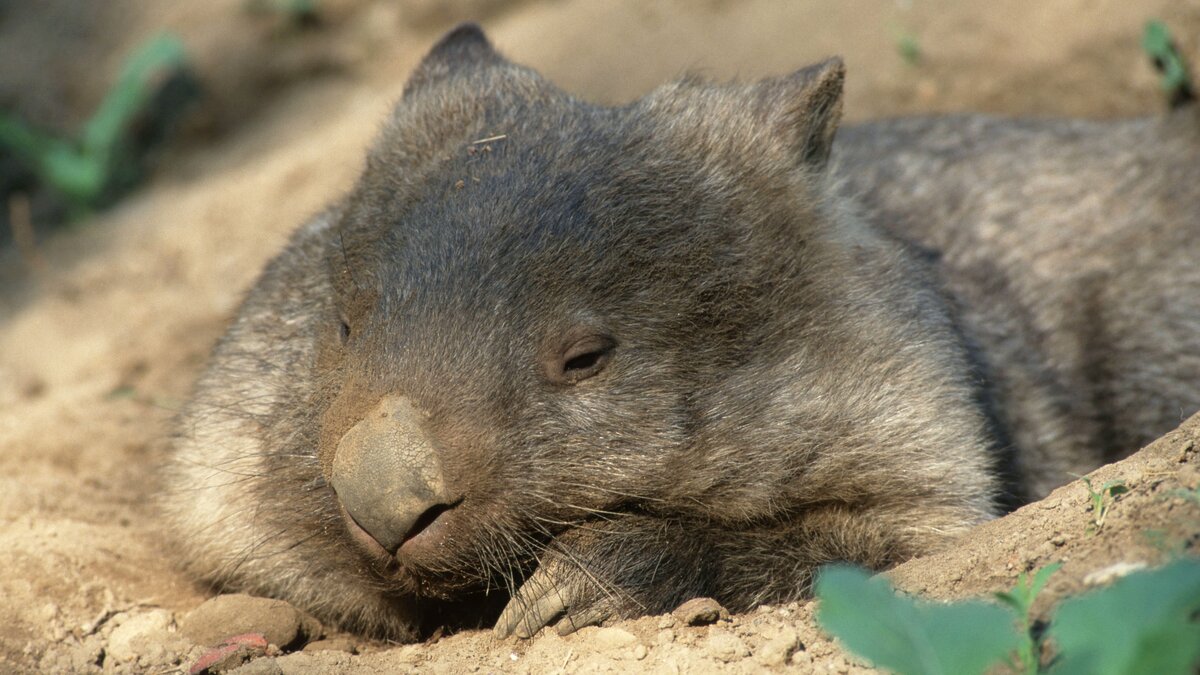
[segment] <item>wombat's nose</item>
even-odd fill
[[[383,399],[367,417],[350,429],[339,442],[333,462],[330,482],[350,517],[385,549],[394,554],[404,542],[414,537],[435,521],[440,514],[454,505],[449,497],[436,453],[419,425],[419,415],[406,398],[391,396]]]

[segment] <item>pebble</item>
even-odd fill
[[[809,672],[809,670],[813,665],[813,656],[805,651],[797,651],[791,655],[790,662],[793,666],[799,666],[802,672]]]
[[[208,675],[228,673],[254,659],[266,655],[269,648],[266,638],[259,634],[248,633],[232,637],[224,643],[208,650],[195,662],[188,669],[188,675]]]
[[[591,642],[598,648],[603,650],[625,647],[637,642],[637,637],[625,629],[614,627],[600,627],[591,636]]]
[[[729,616],[727,610],[714,600],[710,598],[694,598],[684,603],[672,612],[673,616],[685,625],[694,626],[713,624],[721,618]]]
[[[214,597],[190,612],[180,624],[180,632],[191,641],[203,646],[217,645],[230,636],[249,633],[263,634],[269,643],[284,648],[296,648],[320,635],[322,629],[318,621],[284,601],[255,597],[243,594],[228,594]]]
[[[171,638],[170,627],[173,620],[169,611],[160,609],[142,613],[130,615],[112,630],[107,641],[106,654],[118,662],[127,663],[136,662],[140,654],[149,656],[152,647],[160,646]]]
[[[284,675],[284,670],[274,658],[258,658],[247,663],[229,672],[228,675]]]
[[[632,655],[635,660],[641,660],[645,659],[648,654],[648,649],[643,644],[637,644],[633,650]]]
[[[756,661],[766,666],[782,666],[800,646],[800,638],[794,629],[784,627],[779,630],[778,635],[762,644],[755,652],[754,656]]]
[[[721,661],[727,663],[739,660],[749,654],[749,650],[744,642],[737,636],[727,632],[722,631],[712,633],[705,642],[703,647],[708,654]]]

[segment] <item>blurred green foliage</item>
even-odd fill
[[[53,187],[77,207],[85,209],[94,208],[140,179],[141,159],[132,142],[133,125],[152,103],[167,77],[185,68],[186,58],[182,43],[173,35],[163,34],[148,41],[127,60],[117,80],[77,137],[59,137],[37,129],[10,113],[0,111],[0,148],[13,154],[33,171],[43,183]]]
[[[1166,25],[1160,20],[1151,20],[1145,26],[1142,42],[1143,48],[1151,58],[1156,68],[1160,73],[1160,84],[1172,107],[1177,107],[1195,99],[1195,91],[1184,60],[1178,50]]]
[[[816,593],[820,601],[817,617],[822,627],[837,637],[848,649],[878,666],[906,675],[978,675],[1019,647],[1019,637],[1013,628],[1014,616],[1008,608],[980,601],[944,604],[919,601],[895,594],[888,581],[851,567],[833,566],[822,569],[816,584]]]
[[[1182,559],[1162,568],[1129,574],[1107,588],[1065,601],[1056,610],[1049,631],[1060,655],[1048,672],[1054,675],[1119,675],[1133,673],[1159,674],[1164,675],[1194,673],[1200,664],[1200,586],[1200,560]]]
[[[815,588],[820,605],[816,616],[822,627],[839,639],[846,648],[877,666],[905,675],[977,674],[1010,662],[1026,673],[1049,673],[1053,675],[1193,674],[1200,663],[1200,560],[1185,557],[1161,568],[1131,573],[1105,588],[1063,601],[1055,611],[1044,640],[1053,646],[1054,656],[1048,663],[1039,663],[1040,645],[1033,635],[1029,610],[1033,601],[1057,566],[1048,566],[1030,578],[1023,576],[1012,591],[997,595],[1003,606],[976,600],[950,603],[934,603],[897,595],[886,580],[852,568],[836,565],[822,569]]]

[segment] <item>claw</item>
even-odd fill
[[[605,620],[611,617],[611,612],[601,606],[594,606],[577,613],[567,613],[554,627],[560,636],[568,635],[587,626],[598,625]]]
[[[494,634],[502,639],[514,634],[521,638],[528,638],[535,634],[543,627],[548,625],[566,609],[567,603],[566,599],[556,586],[541,579],[536,572],[520,589],[505,607],[494,628]]]

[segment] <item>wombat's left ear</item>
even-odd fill
[[[463,23],[454,28],[439,40],[422,60],[410,77],[405,87],[405,95],[459,72],[474,70],[505,63],[505,59],[494,49],[480,26],[474,23]]]
[[[768,100],[768,115],[779,127],[776,131],[790,140],[796,159],[815,168],[823,167],[829,158],[834,138],[841,116],[845,66],[840,58],[834,57],[795,72],[788,76],[767,80],[759,84]]]

